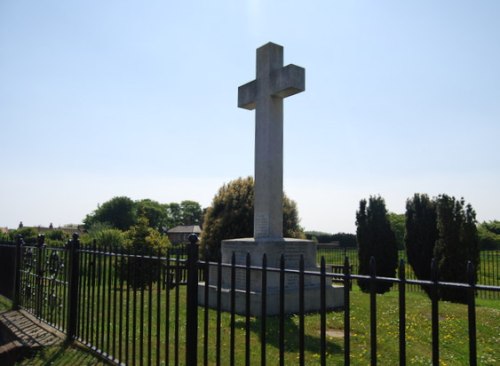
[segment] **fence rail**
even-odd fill
[[[117,250],[112,247],[80,246],[77,235],[66,246],[55,248],[45,246],[42,236],[36,244],[25,245],[20,238],[16,244],[0,244],[0,258],[8,258],[14,265],[0,269],[0,290],[17,305],[67,334],[68,339],[79,341],[112,363],[129,365],[266,364],[277,359],[280,364],[350,364],[357,355],[352,351],[360,335],[352,334],[358,313],[353,314],[353,302],[369,297],[366,307],[368,326],[366,330],[368,339],[366,360],[372,365],[382,362],[385,348],[380,346],[381,298],[375,294],[376,283],[381,281],[394,284],[397,294],[397,312],[393,314],[398,347],[399,365],[409,363],[407,345],[413,341],[407,333],[410,310],[406,304],[409,292],[427,285],[431,289],[429,362],[438,365],[443,356],[443,340],[440,335],[440,312],[439,291],[446,287],[467,292],[466,314],[468,362],[474,366],[479,360],[477,345],[476,297],[498,298],[500,287],[495,283],[475,283],[472,274],[466,284],[439,282],[437,275],[430,281],[422,281],[411,277],[412,273],[401,259],[397,278],[377,277],[373,260],[371,276],[357,275],[357,255],[352,256],[354,261],[347,259],[352,252],[346,251],[323,253],[319,271],[304,270],[303,266],[296,270],[268,267],[264,258],[262,266],[240,265],[199,260],[195,237],[185,252],[177,250],[176,254]],[[313,276],[323,283],[334,283],[344,285],[344,313],[332,313],[326,310],[324,286],[320,297],[321,307],[317,314],[306,314],[303,310],[305,281]],[[280,314],[274,317],[266,317],[267,277],[278,274],[280,278],[279,293],[284,294],[285,279],[291,276],[298,277],[300,282],[299,313],[292,315],[285,313],[284,296],[280,296]],[[262,316],[252,317],[249,312],[250,284],[256,271],[261,272],[262,290]],[[234,299],[236,271],[243,275],[246,286],[244,293],[248,307],[245,315],[236,315]],[[211,272],[218,273],[216,307],[198,306],[200,296],[205,297],[204,304],[210,304],[208,286],[200,286],[200,281],[208,281]],[[231,311],[222,313],[220,294],[222,290],[221,273],[230,273]],[[487,253],[486,262],[493,274],[479,278],[498,280],[496,268],[498,253]],[[351,284],[359,280],[369,281],[371,290],[366,295],[352,289]],[[333,318],[341,323],[340,340],[334,342],[329,334]],[[469,266],[469,274],[475,270]]]

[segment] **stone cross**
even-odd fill
[[[283,47],[273,43],[269,43],[257,49],[256,79],[238,88],[238,107],[256,111],[255,145],[254,234],[254,239],[275,239],[283,238],[283,98],[296,94],[305,90],[305,69],[294,65],[283,66]]]

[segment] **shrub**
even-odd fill
[[[143,217],[139,217],[137,224],[132,227],[126,234],[125,251],[132,256],[121,257],[121,261],[117,262],[119,276],[125,280],[130,287],[137,288],[143,288],[149,286],[160,278],[160,274],[161,268],[149,258],[142,258],[145,256],[150,256],[165,255],[170,244],[168,238],[154,229],[150,228],[147,218]]]
[[[204,227],[201,241],[201,245],[203,252],[208,254],[208,259],[215,260],[219,256],[221,240],[248,237],[253,237],[254,189],[254,182],[252,177],[240,178],[223,185],[213,199],[211,206],[207,209],[204,219]],[[283,206],[283,224],[284,236],[295,238],[304,238],[303,230],[299,225],[298,211],[295,202],[284,195]]]
[[[370,258],[374,256],[376,263],[376,275],[386,277],[395,277],[396,273],[398,254],[396,239],[389,221],[384,199],[379,196],[373,197],[369,198],[368,207],[366,199],[361,200],[359,210],[356,214],[357,236],[359,264],[359,274],[364,275],[370,275]],[[384,293],[390,290],[392,283],[376,281],[376,293]],[[369,280],[359,280],[358,284],[363,292],[370,292],[370,284]]]
[[[467,273],[467,262],[471,261],[474,265],[476,271],[474,276],[476,276],[479,263],[479,242],[476,224],[475,212],[469,203],[466,206],[463,198],[459,200],[443,194],[431,200],[425,195],[414,194],[413,199],[407,201],[406,222],[406,243],[408,259],[418,279],[431,280],[431,260],[435,258],[440,281],[449,282],[458,282],[463,283],[468,282]],[[439,297],[444,300],[456,302],[466,302],[467,296],[466,291],[454,288],[441,287],[439,291]],[[430,295],[429,288],[424,285],[424,290]]]
[[[475,268],[474,276],[476,277],[479,263],[479,243],[476,225],[476,215],[470,204],[465,205],[464,199],[456,200],[455,198],[442,194],[436,200],[437,226],[439,234],[439,238],[436,242],[434,250],[434,256],[438,264],[439,276],[439,281],[468,283],[467,272],[467,262],[471,261]],[[441,299],[454,302],[466,303],[467,299],[467,292],[461,289],[442,287],[439,292]]]
[[[426,194],[415,194],[412,198],[407,200],[406,204],[405,223],[406,228],[405,243],[408,261],[412,268],[417,278],[423,280],[431,280],[431,262],[434,255],[434,249],[435,243],[438,238],[437,221],[435,202],[429,198]],[[423,285],[423,289],[429,294],[429,287]]]

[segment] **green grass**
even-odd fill
[[[163,365],[167,347],[171,364],[175,359],[176,328],[174,323],[176,290],[179,298],[178,357],[182,365],[185,355],[185,287],[170,291],[170,318],[168,348],[166,343],[165,310],[166,291],[160,293],[160,306],[162,310],[157,311],[157,287],[152,287],[151,327],[152,342],[151,357],[153,364],[158,356]],[[440,332],[440,358],[443,365],[468,364],[468,334],[467,309],[465,305],[440,302],[439,320]],[[407,293],[407,329],[407,359],[409,365],[428,365],[431,361],[431,305],[426,295],[419,293]],[[381,365],[394,364],[398,358],[398,294],[396,290],[384,295],[377,295],[378,360]],[[500,361],[495,351],[500,339],[500,300],[478,300],[476,311],[477,323],[477,343],[479,364],[494,365]],[[355,285],[351,295],[351,360],[353,365],[369,364],[370,342],[369,295],[360,292]],[[128,344],[128,361],[132,361],[135,346],[135,361],[140,362],[142,338],[142,359],[148,359],[149,311],[147,289],[144,294],[144,304],[141,308],[141,292],[136,292],[137,304],[135,323],[132,315],[129,318],[129,337],[127,342],[124,337],[125,322],[121,325],[122,341]],[[327,364],[344,365],[343,345],[344,312],[330,312],[327,316]],[[320,346],[320,317],[316,313],[305,317],[306,333],[305,358],[308,365],[319,364]],[[297,364],[299,355],[298,316],[286,317],[285,364]],[[278,337],[279,321],[277,317],[269,317],[267,321],[266,344],[267,360],[272,363],[279,357]],[[113,321],[113,309],[109,318],[107,311],[94,313],[91,337],[95,337],[102,329],[102,323],[106,334],[107,329],[120,335],[118,324]],[[235,327],[236,348],[235,353],[237,364],[245,363],[245,317],[236,316]],[[224,312],[221,316],[221,364],[229,364],[230,324],[230,315]],[[261,342],[259,318],[252,318],[250,323],[251,355],[252,364],[260,362]],[[209,310],[209,365],[216,362],[216,311]],[[200,307],[199,316],[199,339],[198,343],[199,361],[203,355],[203,334],[204,314]],[[99,347],[106,351],[111,351],[114,342],[100,339]],[[133,293],[130,292],[129,312],[133,310],[132,301]],[[160,330],[156,326],[158,313],[160,317]],[[125,360],[125,346],[119,359]],[[113,346],[118,350],[118,338]],[[136,328],[135,338],[132,331],[134,324]],[[155,346],[159,336],[160,348]],[[141,323],[141,311],[144,315]]]
[[[77,365],[106,365],[101,359],[84,348],[76,344],[70,345],[62,343],[57,345],[52,346],[41,349],[34,350],[28,353],[20,360],[15,364],[21,366],[39,366],[52,365],[56,366]],[[12,306],[12,301],[0,295],[0,313],[11,310]]]
[[[174,363],[177,354],[180,364],[184,364],[185,352],[186,290],[184,286],[168,291],[155,285],[151,289],[151,308],[149,304],[149,288],[135,293],[136,302],[135,319],[133,308],[134,292],[128,289],[129,318],[124,317],[127,307],[127,287],[115,282],[113,270],[109,287],[109,269],[105,279],[98,287],[81,276],[83,305],[81,309],[82,323],[78,335],[107,353],[112,353],[123,362],[127,359],[129,364],[134,360],[155,363],[157,357],[164,366],[167,352],[170,365]],[[431,363],[431,305],[427,296],[420,292],[407,292],[406,302],[407,306],[407,359],[409,365],[427,365]],[[468,364],[467,306],[440,301],[440,355],[442,365],[453,365]],[[387,294],[377,296],[378,361],[382,366],[398,363],[398,293],[395,289]],[[496,349],[500,341],[500,300],[478,299],[476,307],[478,363],[484,365],[494,365],[500,362]],[[369,365],[370,341],[369,296],[359,291],[354,283],[351,295],[351,365]],[[327,317],[327,365],[344,365],[343,345],[344,312],[328,312]],[[71,356],[77,360],[76,364],[91,364],[99,361],[88,354],[80,354],[77,348],[52,347],[36,355],[32,364],[72,364]],[[319,364],[320,346],[320,317],[316,313],[305,317],[306,333],[305,356],[307,365]],[[286,320],[285,364],[297,364],[299,355],[298,316],[288,316]],[[267,318],[266,349],[268,364],[275,364],[279,356],[278,337],[279,321],[277,317]],[[261,351],[260,318],[251,318],[250,327],[251,351],[251,364],[259,364]],[[235,323],[236,364],[244,364],[245,354],[245,318],[237,315]],[[221,316],[221,364],[229,364],[230,315],[224,312]],[[216,359],[216,311],[210,310],[208,314],[209,323],[208,350],[209,364],[214,364]],[[199,321],[198,360],[202,361],[204,340],[203,335],[204,313],[200,307]],[[176,300],[178,304],[179,327],[174,322],[176,314]],[[109,258],[105,261],[107,268],[112,268],[112,263]],[[97,259],[97,267],[104,264],[104,259]],[[150,332],[152,344],[149,348],[148,341]],[[165,322],[168,313],[170,324]],[[101,300],[98,304],[97,292]],[[167,312],[167,293],[169,303]],[[151,328],[148,324],[151,316]],[[120,326],[120,311],[122,322]],[[156,325],[159,319],[160,327]]]
[[[47,347],[33,352],[29,354],[23,359],[15,364],[19,366],[61,366],[76,365],[80,366],[89,365],[107,365],[107,363],[80,346],[76,345],[68,345],[63,343],[63,344]]]
[[[439,305],[440,357],[442,365],[453,365],[468,364],[467,306],[440,301]],[[427,297],[419,293],[407,293],[407,308],[407,359],[409,365],[429,365],[431,361],[431,306]],[[377,295],[378,363],[384,365],[396,364],[398,359],[398,295],[396,290],[384,295]],[[478,361],[480,365],[497,365],[500,361],[497,349],[500,340],[500,300],[478,300],[476,309]],[[370,346],[369,322],[369,296],[361,292],[354,286],[351,296],[351,365],[369,365]],[[34,354],[19,365],[63,365],[70,364],[87,365],[102,364],[101,360],[78,348],[61,345],[47,348]],[[343,365],[343,312],[328,312],[327,317],[327,365]],[[320,346],[320,317],[316,313],[305,317],[306,333],[305,356],[307,365],[319,364]],[[298,316],[286,317],[285,364],[297,364],[299,355]],[[273,365],[279,356],[278,337],[279,321],[277,317],[269,317],[267,321],[266,348],[268,362]],[[179,303],[178,356],[181,365],[185,361],[185,287],[179,288]],[[142,327],[143,359],[147,361],[148,313],[147,309],[141,325],[138,302],[135,337],[136,361],[139,361],[141,333]],[[259,364],[261,351],[260,322],[259,318],[251,318],[250,326],[251,352],[251,364]],[[237,315],[235,324],[236,332],[236,364],[243,364],[245,357],[245,318]],[[221,317],[221,364],[229,364],[230,316],[224,312]],[[209,310],[209,364],[214,364],[216,357],[216,311]],[[156,294],[153,290],[152,323],[152,364],[157,358],[156,340],[157,330],[155,325],[157,319]],[[107,318],[107,312],[95,314],[92,323],[94,337],[100,329],[95,322],[99,321],[112,332],[118,325]],[[165,312],[161,309],[160,350],[161,364],[165,364]],[[199,327],[198,356],[201,363],[203,352],[203,310],[199,310]],[[175,328],[172,320],[169,327],[170,337],[169,341],[170,363],[174,361]],[[129,339],[127,343],[129,363],[131,363],[134,340],[132,336],[132,317],[129,317]],[[171,306],[175,304],[176,290],[170,290]],[[148,308],[148,291],[144,297],[144,310]],[[103,345],[104,351],[113,346],[105,341]],[[161,306],[164,307],[165,292],[162,292]],[[176,309],[171,309],[171,321]],[[140,291],[136,299],[140,302]],[[124,359],[124,350],[122,350],[122,362]]]
[[[6,298],[1,295],[0,296],[0,313],[1,313],[5,311],[10,310],[12,306],[12,304],[10,300]]]

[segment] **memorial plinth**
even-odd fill
[[[299,313],[299,273],[287,273],[288,270],[299,270],[300,257],[304,257],[304,272],[317,272],[317,274],[304,274],[304,312],[315,312],[320,310],[320,297],[321,286],[319,272],[316,262],[316,244],[310,241],[290,238],[276,239],[265,239],[243,238],[241,239],[226,240],[222,242],[222,258],[221,262],[225,264],[221,271],[221,310],[226,311],[231,311],[231,269],[232,255],[235,254],[235,300],[235,313],[243,315],[246,313],[246,269],[239,266],[246,266],[247,253],[250,253],[251,267],[262,267],[262,260],[265,252],[267,263],[266,311],[267,315],[278,315],[280,311],[280,275],[279,271],[282,253],[285,261],[284,302],[284,308],[285,314]],[[256,269],[250,269],[250,316],[261,316],[263,295],[262,282],[262,270]],[[338,310],[343,308],[344,299],[343,292],[343,287],[333,287],[331,279],[327,277],[324,290],[325,296],[325,305],[327,310]],[[209,296],[208,307],[217,308],[218,282],[218,275],[217,266],[211,264],[210,269],[208,286]],[[205,283],[199,285],[198,297],[200,304],[204,305]]]
[[[220,292],[218,286],[218,272],[216,267],[211,264],[208,284],[200,282],[198,298],[202,305],[205,301],[205,289],[208,285],[208,306],[217,307],[217,296],[221,295],[221,309],[230,312],[231,288],[231,270],[228,266],[234,253],[236,266],[246,265],[247,254],[250,254],[252,268],[261,266],[263,255],[267,255],[267,268],[280,268],[281,255],[284,255],[285,270],[298,270],[301,256],[303,256],[305,270],[319,272],[316,263],[316,246],[312,241],[283,238],[283,98],[305,91],[305,69],[294,65],[283,66],[283,46],[269,43],[257,49],[256,79],[238,88],[238,107],[250,110],[255,109],[255,165],[254,208],[254,238],[245,238],[222,241],[221,248],[222,262],[224,266],[222,270]],[[319,311],[321,307],[321,293],[320,276],[309,274],[305,277],[304,290],[305,312]],[[280,297],[280,275],[273,269],[267,272],[266,310],[268,315],[275,315],[279,313]],[[284,295],[285,310],[286,314],[299,312],[299,275],[287,273],[285,277]],[[250,314],[257,316],[261,314],[262,294],[262,270],[252,269],[250,273]],[[244,314],[246,309],[246,269],[238,268],[236,272],[235,287],[235,313]],[[330,279],[324,287],[326,309],[334,309],[343,307],[343,287],[333,287]]]

